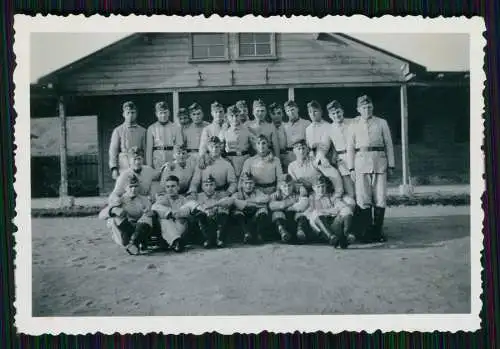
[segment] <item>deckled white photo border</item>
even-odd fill
[[[485,40],[483,36],[485,25],[482,18],[447,18],[425,19],[421,17],[397,17],[387,16],[372,19],[362,16],[345,17],[331,16],[320,19],[306,16],[289,18],[281,17],[268,18],[249,16],[243,18],[214,16],[210,17],[124,16],[41,16],[15,15],[14,22],[15,37],[14,50],[17,65],[14,72],[15,92],[14,105],[17,115],[15,126],[15,141],[17,148],[15,155],[16,173],[14,187],[17,194],[15,224],[18,230],[15,236],[16,243],[15,274],[16,306],[15,325],[18,332],[33,335],[49,334],[126,333],[139,333],[162,332],[166,334],[218,332],[223,334],[269,332],[320,331],[337,333],[343,331],[423,331],[474,331],[480,328],[481,292],[481,269],[480,256],[483,246],[482,224],[484,216],[481,206],[481,196],[485,189],[485,183],[482,177],[484,166],[484,155],[481,149],[484,129],[482,116],[484,105],[483,93],[486,76],[483,70]],[[261,31],[266,32],[334,32],[359,33],[470,33],[470,55],[471,129],[470,146],[471,186],[471,314],[461,314],[355,315],[261,316],[250,316],[100,317],[32,317],[32,269],[30,151],[30,33],[37,32],[162,32],[182,32],[200,31],[215,32]]]

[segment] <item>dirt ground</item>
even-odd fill
[[[275,243],[256,247],[236,246],[219,250],[191,249],[183,254],[161,253],[145,256],[130,256],[112,242],[104,222],[94,217],[78,218],[33,218],[33,316],[40,316],[233,315],[324,314],[433,313],[470,313],[470,274],[469,215],[459,215],[410,218],[413,210],[409,209],[386,219],[386,231],[390,238],[389,243],[374,245],[354,245],[350,250],[336,250],[326,245],[292,246]]]

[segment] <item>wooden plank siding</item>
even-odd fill
[[[335,42],[319,41],[310,33],[292,33],[276,34],[276,59],[250,60],[242,60],[237,57],[237,33],[229,33],[229,61],[219,62],[190,61],[190,46],[189,33],[156,33],[148,35],[150,40],[135,40],[109,54],[100,54],[93,62],[59,76],[59,84],[65,90],[70,92],[89,93],[108,92],[112,93],[142,90],[156,91],[177,89],[187,91],[194,89],[220,87],[233,87],[252,88],[259,86],[314,84],[328,84],[390,82],[401,82],[401,66],[405,62],[383,55],[373,49],[371,53],[364,49],[360,49],[358,43],[343,38],[345,45]],[[234,70],[234,84],[231,80],[231,70]],[[199,72],[204,80],[199,82]]]

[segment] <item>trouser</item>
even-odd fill
[[[279,232],[284,229],[290,234],[293,239],[297,239],[297,231],[300,230],[307,236],[310,235],[307,222],[307,218],[301,213],[290,211],[274,211],[271,217],[272,221],[276,226]]]
[[[374,206],[382,208],[386,208],[387,184],[387,173],[364,173],[356,172],[355,191],[357,205],[362,209],[365,209],[369,207]]]
[[[235,175],[239,178],[240,175],[243,167],[244,162],[251,156],[248,153],[247,155],[237,156],[228,156],[226,157],[228,161],[232,164],[235,171]]]
[[[125,247],[130,243],[144,243],[148,238],[151,231],[151,225],[142,221],[135,222],[130,220],[126,218],[118,217],[115,217],[108,219],[108,226],[110,227],[112,235],[112,239],[120,246]]]
[[[185,233],[187,226],[187,221],[184,219],[160,219],[161,234],[165,241],[170,245],[177,239],[182,239],[184,233]]]
[[[152,157],[152,162],[151,166],[155,169],[160,169],[166,162],[170,162],[173,161],[173,151],[171,150],[165,150],[159,149],[157,150],[153,150]]]
[[[200,211],[195,214],[195,219],[199,225],[200,231],[205,241],[212,241],[216,240],[225,241],[225,230],[229,215],[225,212],[217,212],[211,215],[207,215],[206,213]]]
[[[261,191],[265,194],[269,195],[273,193],[277,190],[277,186],[276,184],[268,185],[259,185],[257,182],[255,185],[255,188],[259,189]],[[279,180],[278,178],[277,180]]]
[[[355,185],[350,175],[348,174],[349,175],[344,175],[343,174],[342,179],[344,190],[344,194],[352,198],[353,199],[355,199]]]
[[[323,216],[319,215],[321,216],[316,217],[315,223],[319,228],[318,236],[329,242],[335,237],[337,241],[341,246],[347,246],[347,234],[349,233],[352,220],[352,215],[342,216],[344,215],[330,216]]]
[[[248,207],[242,210],[238,210],[234,212],[234,216],[237,221],[237,223],[241,228],[244,234],[254,238],[259,237],[272,238],[272,229],[268,229],[269,227],[269,216],[267,208]]]

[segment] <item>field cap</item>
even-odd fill
[[[269,109],[272,112],[277,109],[282,109],[281,104],[274,102],[270,104]]]
[[[292,100],[288,100],[288,101],[284,103],[284,108],[286,108],[284,109],[293,107],[297,108],[298,106],[296,102]]]
[[[135,157],[144,157],[144,152],[142,148],[135,146],[134,146],[130,148],[128,153],[129,153],[130,156]]]
[[[266,107],[265,102],[260,99],[256,100],[254,100],[253,103],[253,108],[260,107]]]
[[[195,102],[188,107],[189,112],[197,111],[198,110],[202,110],[202,108],[200,104],[196,102]]]
[[[211,110],[224,109],[222,104],[217,101],[214,101],[211,105]]]
[[[220,138],[216,136],[213,136],[209,138],[208,143],[218,144],[222,143],[221,142]]]
[[[227,108],[227,114],[229,115],[233,115],[238,116],[240,112],[240,111],[237,107],[236,105],[232,105]]]
[[[293,177],[289,174],[286,174],[282,176],[280,180],[280,183],[284,184],[293,183],[294,183],[294,181]]]
[[[210,173],[205,179],[204,177],[203,183],[215,183],[215,179]]]
[[[254,181],[254,177],[253,176],[250,172],[247,171],[243,173],[242,172],[241,177],[242,181]]]
[[[358,97],[357,102],[357,106],[359,107],[363,105],[370,104],[372,104],[372,101],[370,97],[366,95],[361,95],[363,96]]]
[[[341,105],[337,100],[334,100],[329,103],[328,103],[326,108],[327,108],[328,111],[335,109],[343,109]]]
[[[328,182],[328,178],[325,176],[323,175],[321,175],[317,177],[314,182],[314,185],[320,185],[327,184]]]
[[[179,108],[178,113],[178,115],[188,115],[188,112],[186,108]]]
[[[298,139],[300,140],[296,140],[293,144],[294,149],[295,147],[303,145],[303,146],[307,146],[306,140],[304,139]]]
[[[247,102],[244,100],[240,100],[235,103],[237,104],[235,104],[237,108],[241,110],[241,109],[245,108],[248,109]]]
[[[132,101],[127,101],[123,103],[122,107],[123,111],[136,110],[137,110],[136,106],[135,105]]]
[[[181,144],[175,144],[173,147],[173,151],[175,152],[182,151],[186,151],[187,149],[186,145],[183,143]]]
[[[168,111],[168,106],[167,102],[163,101],[160,101],[155,104],[155,110],[158,112]]]
[[[128,186],[132,186],[136,187],[139,186],[139,181],[138,177],[134,174],[131,174],[128,179]]]
[[[314,100],[310,101],[307,105],[308,108],[321,109],[321,106],[318,101]]]

